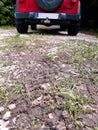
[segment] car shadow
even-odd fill
[[[29,34],[41,34],[46,35],[44,34],[51,35],[58,35],[61,36],[59,35],[64,36],[68,36],[67,32],[65,31],[67,30],[63,31],[62,31],[58,28],[50,28],[52,27],[49,28],[45,27],[47,28],[43,27],[45,28],[37,28],[36,30],[32,30],[30,29],[28,33]]]

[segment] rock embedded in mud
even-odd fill
[[[15,104],[11,104],[7,107],[11,110],[12,110],[16,108],[16,105]]]
[[[69,119],[70,117],[69,113],[67,111],[63,111],[62,114],[63,118],[65,119]]]
[[[49,113],[48,115],[50,119],[53,119],[54,118],[52,113]]]
[[[41,88],[43,88],[45,90],[49,89],[50,86],[52,86],[48,83],[44,84],[41,84]]]
[[[6,126],[9,124],[9,121],[0,120],[0,130],[8,130],[10,129]]]
[[[0,113],[4,111],[4,107],[0,107]]]
[[[12,112],[8,111],[4,114],[3,119],[5,121],[9,120],[10,116],[11,118],[11,113]]]
[[[16,123],[16,119],[18,118],[14,117],[12,120],[14,124]]]

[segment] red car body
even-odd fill
[[[61,3],[55,9],[54,7],[52,8],[52,2],[56,2],[54,4],[58,4],[58,0],[46,0],[46,5],[48,8],[46,8],[45,10],[43,5],[45,4],[40,1],[45,1],[45,0],[16,0],[15,18],[16,23],[16,27],[19,33],[26,33],[28,29],[28,25],[31,25],[32,29],[36,29],[36,25],[38,24],[42,24],[47,26],[56,25],[60,25],[61,29],[67,29],[69,35],[77,35],[78,31],[79,31],[81,15],[80,12],[80,1],[78,0],[61,0]],[[49,3],[52,9],[50,9],[48,5]],[[42,6],[39,5],[43,4]]]

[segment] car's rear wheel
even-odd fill
[[[64,0],[36,0],[37,5],[43,10],[48,12],[55,11],[61,4]]]
[[[23,34],[27,33],[28,29],[28,24],[26,23],[22,20],[16,20],[15,22],[16,28],[19,33]]]
[[[80,23],[74,23],[76,24],[69,25],[68,28],[68,35],[75,36],[77,35],[80,29]]]

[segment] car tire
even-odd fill
[[[55,11],[61,4],[64,0],[36,0],[37,5],[43,10],[47,12]]]
[[[76,23],[76,24],[69,25],[68,28],[68,35],[72,36],[76,36],[78,33],[80,29],[80,23]]]
[[[17,31],[21,34],[23,34],[27,33],[28,29],[28,24],[21,20],[22,21],[18,20],[20,21],[16,20],[15,23]]]

